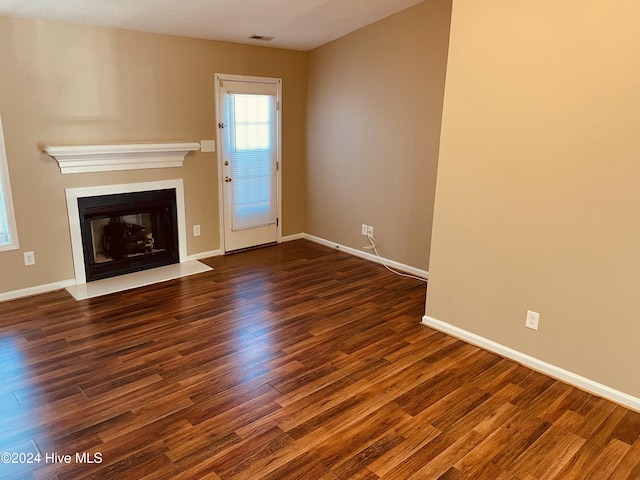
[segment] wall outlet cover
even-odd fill
[[[33,251],[29,251],[31,252],[24,252],[24,265],[26,266],[35,265],[35,255]]]
[[[525,325],[526,327],[534,330],[538,330],[539,317],[539,313],[529,310],[527,310],[526,320],[525,321]]]

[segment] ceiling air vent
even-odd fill
[[[275,37],[270,36],[253,34],[254,35],[251,35],[247,38],[254,40],[266,41],[270,41]]]

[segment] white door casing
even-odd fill
[[[221,250],[227,252],[269,243],[281,241],[281,107],[281,79],[218,74],[216,78],[218,161],[221,234]]]

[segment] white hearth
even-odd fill
[[[212,268],[205,264],[196,260],[191,260],[182,263],[164,266],[142,271],[96,281],[70,286],[65,289],[77,300],[82,300],[145,286],[212,270]]]

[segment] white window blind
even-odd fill
[[[229,93],[226,98],[228,116],[226,120],[228,140],[227,144],[231,178],[231,229],[236,231],[268,225],[276,223],[277,213],[277,159],[276,142],[277,138],[276,119],[276,99],[274,95],[262,94],[239,94]]]
[[[14,249],[18,247],[15,227],[15,223],[8,172],[8,170],[1,119],[0,120],[0,250],[5,250]]]

